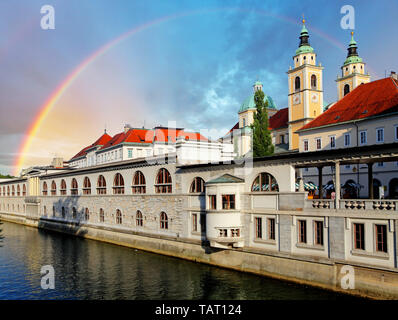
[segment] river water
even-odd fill
[[[271,299],[284,300],[298,299],[311,300],[320,299],[324,300],[351,299],[349,296],[259,276],[224,269],[105,243],[27,227],[11,223],[5,222],[1,227],[4,238],[0,250],[0,299],[137,299],[141,300],[202,299],[236,299],[267,300]],[[55,289],[41,289],[41,266],[52,265],[55,272]]]

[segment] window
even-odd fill
[[[228,237],[228,229],[219,229],[219,237]]]
[[[164,168],[163,168],[158,171],[158,173],[156,178],[156,182],[155,189],[156,193],[171,193],[172,191],[172,181],[171,176],[168,170]]]
[[[262,191],[274,191],[278,192],[279,191],[279,187],[277,181],[271,174],[264,172],[258,175],[255,179],[252,185],[251,191],[253,192]]]
[[[198,215],[195,213],[193,213],[192,216],[192,230],[193,232],[197,232],[198,227],[197,222]]]
[[[72,218],[75,219],[77,218],[77,211],[75,207],[73,207],[72,210]]]
[[[222,209],[225,210],[231,210],[235,209],[235,195],[222,195]]]
[[[377,162],[377,167],[384,167],[384,162]]]
[[[55,181],[52,181],[51,186],[51,194],[52,196],[56,195],[56,185]]]
[[[344,89],[344,96],[348,94],[350,91],[350,86],[347,84],[345,84]]]
[[[316,146],[317,150],[320,150],[322,147],[322,142],[321,138],[316,138]]]
[[[7,195],[10,196],[10,188],[8,185],[7,190]]]
[[[377,143],[381,143],[384,142],[384,128],[377,128],[376,131],[376,141]]]
[[[359,132],[360,136],[360,145],[364,145],[367,144],[367,131],[361,131]]]
[[[300,77],[296,77],[295,80],[295,91],[299,91],[300,89]]]
[[[346,147],[350,146],[351,142],[350,135],[350,133],[345,133],[344,136],[344,146]]]
[[[306,225],[306,220],[299,220],[298,223],[298,237],[299,243],[307,243]]]
[[[45,181],[43,184],[43,192],[42,190],[43,196],[47,196],[48,192],[48,189],[47,184]]]
[[[23,194],[21,195],[26,196],[26,186],[24,183],[23,187],[22,191],[23,189]]]
[[[398,125],[395,125],[394,128],[395,136],[395,140],[398,140]]]
[[[138,210],[136,214],[136,226],[140,226],[141,228],[143,225],[143,216],[141,212],[141,211]]]
[[[168,229],[168,218],[166,213],[164,212],[162,212],[160,216],[160,228],[163,229]]]
[[[120,210],[118,208],[116,211],[116,224],[122,224],[122,214]]]
[[[304,139],[303,144],[304,151],[308,151],[309,149],[309,147],[308,140],[305,140]]]
[[[382,252],[386,252],[387,254],[387,226],[385,225],[375,225],[376,241],[376,251]]]
[[[84,178],[83,189],[83,194],[86,195],[90,195],[91,193],[91,183],[89,178],[87,177]]]
[[[124,180],[121,174],[119,173],[117,173],[114,178],[113,190],[113,194],[124,194]]]
[[[16,187],[12,186],[12,196],[15,196],[15,188]]]
[[[87,208],[85,208],[84,217],[84,219],[85,221],[89,221],[90,215],[89,209]]]
[[[336,139],[335,141],[336,137],[335,136],[331,136],[330,139],[330,145],[331,149],[334,149],[336,146]]]
[[[285,136],[284,135],[280,135],[280,144],[284,144],[285,142]]]
[[[317,89],[317,80],[316,75],[312,75],[311,78],[311,89]]]
[[[364,229],[364,224],[356,223],[354,223],[354,248],[357,249],[361,250],[365,250],[365,246]]]
[[[62,207],[61,210],[62,218],[65,218],[66,214],[65,209],[65,207]]]
[[[106,222],[105,221],[105,217],[104,210],[101,208],[99,211],[99,221],[102,223]]]
[[[67,194],[67,190],[65,189],[67,189],[65,180],[63,178],[61,181],[60,189],[60,193],[61,195],[65,195]]]
[[[133,149],[128,149],[128,158],[132,158],[133,156]]]
[[[98,177],[97,184],[97,194],[106,194],[106,181],[103,175],[101,175]]]
[[[351,169],[351,165],[345,165],[345,169]]]
[[[268,239],[271,240],[275,240],[275,219],[273,218],[269,218],[267,219],[268,221]]]
[[[132,193],[137,193],[141,194],[142,193],[146,193],[146,183],[144,174],[140,171],[137,171],[134,176],[133,179]]]
[[[78,184],[75,178],[73,178],[71,184],[71,195],[77,195],[78,193]]]
[[[20,196],[20,185],[17,185],[17,196]]]
[[[190,193],[204,193],[205,191],[205,184],[204,180],[200,177],[195,177],[192,183],[191,182]]]
[[[57,216],[56,215],[56,213],[55,206],[52,207],[53,217]]]
[[[243,118],[242,123],[242,127],[245,127],[246,125],[246,120],[247,119]]]
[[[314,222],[315,234],[315,244],[318,245],[322,245],[323,247],[323,222],[321,221],[316,221]]]
[[[261,239],[262,237],[262,218],[255,218],[255,237]]]
[[[217,208],[216,201],[216,195],[209,195],[209,209],[214,210],[218,209]]]

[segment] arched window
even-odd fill
[[[20,190],[20,185],[17,185],[17,196],[20,196],[21,195]]]
[[[52,181],[51,186],[51,195],[54,196],[56,195],[56,185],[55,181]]]
[[[12,189],[12,196],[15,196],[15,187],[13,184]]]
[[[22,191],[23,189],[22,194],[24,196],[26,196],[26,186],[24,183],[23,187]]]
[[[99,212],[99,220],[101,223],[105,222],[105,217],[104,210],[101,208]]]
[[[146,193],[146,183],[144,174],[140,171],[136,171],[135,176],[134,174],[133,180],[132,193]]]
[[[85,221],[89,221],[90,215],[89,209],[87,208],[85,208],[84,215],[84,219]]]
[[[142,228],[143,224],[143,217],[142,212],[138,210],[136,214],[136,224],[137,226],[141,226]]]
[[[191,182],[190,193],[201,193],[205,192],[205,181],[200,177],[195,177],[192,183]]]
[[[76,179],[74,177],[71,182],[71,195],[78,195],[78,184]]]
[[[67,188],[66,183],[64,179],[61,180],[60,190],[60,194],[62,195],[66,195],[67,193]]]
[[[91,193],[91,183],[89,178],[87,177],[84,178],[83,187],[83,194],[88,195],[92,194]]]
[[[311,77],[311,88],[313,89],[317,89],[317,79],[316,75],[313,74]]]
[[[77,217],[77,210],[74,206],[72,209],[72,219],[76,219]]]
[[[122,224],[122,215],[120,210],[118,208],[116,211],[116,224]]]
[[[113,193],[116,194],[124,194],[124,181],[123,176],[119,173],[118,172],[115,176],[114,180],[113,189]]]
[[[349,84],[345,84],[344,87],[344,97],[346,95],[350,92],[350,88]]]
[[[4,185],[3,188],[3,196],[6,196],[6,189]]]
[[[101,175],[98,177],[97,186],[97,194],[106,194],[106,181],[103,175]]]
[[[253,182],[251,191],[253,192],[264,191],[274,191],[278,192],[279,191],[279,187],[277,181],[271,174],[264,172],[258,175]]]
[[[295,79],[295,91],[299,91],[300,89],[300,77],[297,76]]]
[[[171,193],[172,191],[172,181],[171,176],[168,170],[164,168],[161,168],[158,172],[156,179],[155,189],[156,193]]]
[[[165,212],[161,212],[160,217],[160,228],[163,229],[168,229],[168,218],[166,213]]]
[[[43,196],[47,196],[48,192],[48,189],[47,184],[45,181],[43,184],[43,192],[42,190]]]
[[[10,186],[7,186],[7,195],[10,196]]]

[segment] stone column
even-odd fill
[[[373,199],[373,163],[368,163],[368,190],[369,194],[368,195],[369,199]]]
[[[341,162],[337,161],[335,163],[335,208],[338,209],[340,209],[339,208],[340,192],[341,185],[340,180],[340,163]]]
[[[319,195],[319,199],[323,199],[323,194],[322,177],[322,172],[323,166],[316,167],[318,168],[318,185]]]
[[[304,184],[302,172],[302,168],[301,167],[298,171],[299,177],[299,192],[303,192],[305,191],[304,188]]]

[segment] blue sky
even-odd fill
[[[196,1],[78,0],[59,1],[51,0],[9,0],[0,2],[0,172],[7,173],[12,171],[12,164],[28,127],[43,104],[59,84],[86,58],[103,45],[127,31],[160,18],[179,14],[179,16],[154,25],[128,38],[114,47],[88,67],[61,99],[53,118],[70,111],[71,122],[58,126],[54,133],[58,140],[51,139],[44,128],[40,138],[46,145],[46,154],[41,158],[32,153],[32,163],[48,163],[50,155],[57,154],[67,158],[73,156],[70,150],[85,146],[102,133],[105,123],[111,135],[121,131],[125,123],[140,126],[167,125],[168,121],[177,121],[177,125],[194,130],[210,129],[229,130],[237,121],[237,111],[241,103],[251,92],[251,85],[257,78],[264,83],[264,91],[273,98],[279,108],[287,107],[287,71],[292,62],[292,57],[298,45],[302,14],[304,13],[310,35],[310,42],[324,68],[324,100],[333,102],[337,96],[335,80],[346,57],[346,48],[350,39],[349,31],[340,28],[340,8],[347,3],[355,8],[355,38],[358,43],[360,55],[364,60],[374,81],[392,70],[398,71],[397,13],[398,5],[396,1],[258,1]],[[55,30],[44,31],[40,27],[40,9],[45,3],[55,7]],[[70,148],[64,147],[76,131],[75,124],[82,130],[79,141],[71,139]]]

